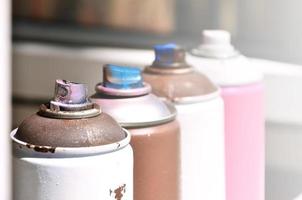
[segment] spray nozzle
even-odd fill
[[[155,55],[155,60],[153,64],[153,65],[169,67],[170,66],[181,63],[185,63],[185,50],[177,45],[172,43],[168,43],[168,44],[155,45],[154,47]]]
[[[213,58],[227,58],[239,55],[239,52],[235,50],[234,46],[231,43],[231,37],[230,33],[224,30],[204,30],[202,33],[202,41],[201,45],[197,48],[192,50],[192,53],[199,56]]]
[[[88,96],[87,92],[88,93],[86,85],[84,84],[77,83],[66,80],[56,80],[55,87],[54,101],[59,103],[66,104],[82,104],[87,102]]]
[[[88,98],[88,90],[86,84],[76,83],[71,81],[65,80],[56,80],[55,84],[55,88],[54,97],[50,102],[46,104],[42,104],[38,113],[43,116],[54,118],[66,119],[70,119],[92,117],[100,114],[100,107],[92,103]]]
[[[103,83],[104,87],[118,89],[130,89],[139,88],[143,87],[143,82],[141,72],[142,71],[138,68],[134,67],[130,67],[120,66],[108,64],[104,66],[103,71]]]
[[[222,30],[204,30],[202,33],[202,41],[204,45],[231,45],[231,37],[229,32]]]

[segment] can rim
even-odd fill
[[[49,108],[48,108],[46,104],[42,104],[40,107],[40,109],[38,112],[39,115],[46,117],[60,119],[77,119],[88,118],[97,116],[101,114],[101,110],[99,106],[96,104],[91,103],[86,107],[89,109],[85,110],[66,111],[57,110],[53,110]]]
[[[176,67],[170,68],[159,67],[151,65],[149,65],[145,67],[144,71],[145,73],[162,74],[178,74],[189,73],[195,70],[194,69],[191,65],[187,65],[187,67],[177,68]]]
[[[108,95],[124,97],[135,96],[145,95],[151,92],[151,86],[147,83],[143,82],[143,87],[138,88],[124,89],[118,89],[105,87],[102,82],[100,83],[98,83],[95,87],[95,91],[98,93],[103,93]]]
[[[96,146],[84,147],[60,147],[44,146],[36,145],[21,141],[16,138],[15,135],[18,129],[19,128],[15,128],[10,134],[10,136],[13,142],[13,145],[14,149],[20,149],[25,153],[29,155],[37,156],[38,157],[65,157],[84,156],[88,156],[98,154],[103,154],[119,150],[125,147],[130,143],[131,137],[129,131],[123,128],[123,130],[125,134],[125,138],[119,141],[114,143]]]
[[[190,52],[189,50],[189,54],[193,55],[193,56],[205,58],[214,59],[231,59],[241,55],[241,54],[238,50],[234,50],[231,54],[224,54],[222,53],[218,55],[216,55],[213,53],[212,52],[208,53],[203,50],[199,48],[193,48],[193,50],[192,48]]]
[[[178,105],[179,104],[189,104],[198,103],[211,100],[212,99],[219,97],[221,93],[221,89],[216,85],[215,84],[216,89],[217,90],[213,92],[205,95],[193,96],[183,97],[175,98],[171,100],[174,104]]]

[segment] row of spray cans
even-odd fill
[[[48,103],[41,105],[40,110],[25,120],[11,135],[13,141],[14,193],[14,200],[30,199],[35,200],[78,200],[82,199],[97,200],[103,199],[128,200],[192,200],[196,199],[219,200],[264,200],[264,130],[263,107],[263,87],[260,75],[249,70],[247,58],[238,53],[230,43],[230,34],[223,31],[204,31],[202,45],[192,50],[186,62],[186,51],[175,44],[158,45],[154,47],[155,53],[154,62],[145,68],[143,72],[137,68],[112,65],[108,64],[103,67],[103,82],[96,84],[96,93],[89,98],[86,86],[82,84],[61,80],[56,81],[54,98]]]

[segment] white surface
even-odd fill
[[[234,1],[233,8],[234,14],[235,16],[233,22],[234,24],[233,29],[229,29],[235,37],[236,43],[245,54],[254,57],[258,57],[286,62],[292,62],[302,64],[302,58],[301,54],[302,44],[302,39],[301,35],[302,31],[301,23],[302,15],[301,10],[302,4],[302,0],[224,0],[218,0],[221,2],[227,2]],[[225,19],[229,19],[224,16],[220,16],[220,23],[224,28],[229,22]]]
[[[181,187],[182,189],[181,194],[182,200],[190,199],[191,200],[203,199],[212,200],[225,200],[225,187],[224,136],[224,109],[222,100],[220,97],[199,103],[189,104],[177,104],[176,106],[178,113],[178,121],[180,122],[181,132]]]
[[[10,26],[11,19],[10,18],[10,1],[6,0],[1,0],[0,3],[0,64],[1,68],[0,79],[0,89],[1,93],[0,104],[0,119],[1,123],[0,128],[0,161],[1,165],[0,170],[0,200],[11,200],[10,187],[11,183],[10,178],[10,158],[11,154],[10,149],[9,137],[11,117],[10,113],[11,111],[10,106],[10,74],[11,67],[10,62],[10,47],[11,43]]]
[[[276,62],[267,60],[251,58],[251,66],[260,71],[264,73],[264,80],[266,92],[265,97],[266,105],[266,119],[271,122],[286,124],[302,124],[302,90],[301,92],[302,84],[302,66],[292,64]]]
[[[291,200],[298,196],[298,195],[302,193],[302,156],[301,152],[302,142],[302,125],[292,125],[276,123],[267,123],[266,126],[266,194],[266,200]]]
[[[300,195],[293,199],[294,200],[302,200],[302,194],[300,194]]]

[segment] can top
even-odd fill
[[[149,84],[143,82],[141,71],[140,69],[133,67],[106,65],[103,68],[104,82],[96,85],[96,93],[91,98],[93,102],[95,102],[101,106],[103,111],[111,115],[124,127],[141,127],[165,123],[174,119],[176,114],[175,108],[171,105],[162,101],[154,95],[150,94],[151,88]]]
[[[166,44],[159,44],[154,46],[155,58],[154,62],[153,62],[152,66],[156,68],[165,68],[169,69],[174,68],[180,69],[178,68],[190,68],[190,66],[186,63],[185,58],[185,50],[177,45],[173,43],[170,43]]]
[[[55,147],[84,147],[104,145],[114,143],[123,140],[126,136],[123,130],[113,118],[106,114],[102,113],[98,105],[91,102],[88,98],[86,85],[63,80],[56,80],[54,99],[49,102],[49,103],[41,105],[40,110],[35,114],[27,118],[22,122],[14,136],[17,139],[32,145]]]
[[[193,64],[197,68],[201,71],[205,72],[215,83],[223,87],[237,86],[255,83],[262,81],[264,75],[259,70],[255,68],[253,63],[249,59],[243,55],[237,50],[234,47],[231,43],[231,36],[229,32],[222,30],[204,30],[202,33],[202,41],[200,45],[196,48],[192,49],[188,58],[189,62]]]
[[[192,50],[192,54],[205,57],[212,58],[228,58],[232,57],[237,56],[240,54],[234,47],[231,43],[231,37],[230,33],[224,30],[204,30],[202,33],[202,41],[201,45],[197,48]]]
[[[139,96],[144,95],[150,93],[151,89],[150,85],[143,82],[140,69],[135,67],[120,66],[108,64],[103,66],[103,83],[97,84],[95,89],[98,93],[102,93],[111,96],[119,96],[123,97]]]
[[[151,66],[146,67],[143,74],[145,81],[152,85],[153,91],[157,96],[163,97],[175,103],[190,103],[197,102],[210,99],[219,95],[219,91],[218,87],[211,82],[205,75],[197,72],[186,62],[186,54],[184,49],[176,45],[170,44],[166,44],[162,45],[157,45],[154,47],[155,55],[155,59]]]

